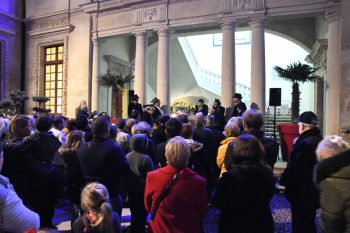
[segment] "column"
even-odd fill
[[[135,66],[135,75],[134,92],[140,97],[139,101],[142,105],[146,103],[146,94],[147,72],[147,49],[148,43],[147,36],[146,32],[140,32],[135,34],[136,38],[136,45]]]
[[[339,130],[340,94],[340,85],[341,81],[340,66],[340,22],[338,13],[334,13],[327,16],[328,24],[328,39],[327,62],[327,70],[326,79],[327,85],[325,103],[326,101],[325,116],[325,126],[324,130],[326,135],[338,134]]]
[[[159,98],[161,102],[162,108],[164,112],[165,113],[169,113],[170,109],[170,90],[169,85],[170,79],[169,74],[170,76],[170,66],[169,61],[170,63],[169,33],[169,29],[161,29],[157,31],[159,39],[158,50],[157,74],[157,98]]]
[[[99,46],[98,37],[97,39],[96,37],[92,39],[93,44],[93,48],[92,75],[91,97],[91,108],[90,110],[91,112],[96,110],[99,111],[99,86],[98,82],[99,72]]]
[[[221,24],[222,32],[222,57],[221,80],[221,101],[223,107],[228,108],[232,106],[232,97],[235,91],[236,80],[235,73],[235,22],[229,22]]]
[[[256,103],[259,107],[261,112],[265,115],[266,107],[265,109],[266,98],[265,69],[265,46],[264,35],[265,19],[254,19],[249,22],[252,31],[251,52],[251,103]]]

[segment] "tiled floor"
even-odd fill
[[[275,226],[275,233],[291,233],[291,217],[289,205],[285,198],[283,194],[276,193],[273,198],[270,205],[273,215]],[[56,211],[53,223],[57,224],[60,232],[70,232],[70,209],[71,207],[67,201],[66,203],[56,210]],[[217,226],[219,218],[219,210],[215,208],[210,208],[209,212],[204,222],[204,227],[205,233],[217,233]],[[122,218],[122,225],[126,226],[130,224],[130,213],[129,209],[123,209]],[[319,227],[319,218],[317,218],[317,224]]]

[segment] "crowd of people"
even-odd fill
[[[98,232],[121,233],[121,215],[123,206],[129,205],[131,213],[131,226],[127,229],[129,233],[165,233],[169,232],[190,233],[203,232],[202,224],[210,206],[220,209],[219,232],[260,233],[274,233],[274,222],[269,204],[276,190],[276,181],[285,187],[286,198],[291,204],[293,233],[316,233],[315,217],[317,209],[321,206],[321,228],[326,232],[346,232],[349,227],[350,154],[349,145],[339,136],[322,137],[317,116],[311,112],[303,112],[298,120],[300,136],[296,140],[286,168],[279,181],[274,177],[273,170],[279,151],[278,141],[264,135],[264,116],[258,109],[247,109],[240,94],[236,93],[233,97],[234,108],[231,119],[225,119],[220,100],[215,100],[213,108],[209,110],[203,99],[199,99],[194,116],[181,115],[173,117],[163,113],[159,99],[154,98],[151,105],[141,106],[136,95],[132,98],[128,109],[129,119],[111,118],[106,112],[89,114],[85,100],[76,110],[76,119],[70,119],[57,115],[38,115],[34,116],[18,115],[9,120],[1,118],[0,123],[1,140],[0,167],[0,232],[48,232],[53,232],[56,227],[52,223],[55,207],[61,197],[68,196],[73,206],[71,224],[73,233]]]

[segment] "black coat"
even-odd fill
[[[225,108],[221,106],[219,106],[215,108],[213,106],[213,110],[214,110],[212,114],[215,118],[215,125],[219,130],[223,130],[225,125]]]
[[[141,104],[139,103],[135,104],[133,103],[129,103],[128,108],[128,116],[131,118],[135,117],[135,115],[137,115],[141,116],[143,112],[143,109]],[[139,114],[134,114],[137,112]]]
[[[205,115],[203,116],[207,116],[208,114],[208,105],[204,104],[203,103],[202,110],[201,108],[200,110],[198,105],[195,105],[195,109],[194,114],[199,113],[197,112],[201,112]]]
[[[193,139],[203,144],[202,153],[203,156],[199,157],[198,160],[202,167],[208,167],[215,162],[216,155],[215,150],[215,138],[213,133],[210,129],[203,127],[195,127],[193,130]]]
[[[241,103],[236,104],[233,109],[232,117],[242,116],[243,114],[247,109],[246,104],[243,102],[239,102]],[[241,112],[238,111],[238,107],[241,111]]]
[[[279,145],[277,141],[271,138],[267,137],[264,136],[264,132],[262,130],[258,130],[250,129],[251,130],[246,130],[241,133],[244,134],[249,134],[254,136],[258,138],[263,145],[265,150],[265,156],[264,158],[266,162],[272,169],[274,168],[274,164],[276,163],[279,151]],[[229,171],[231,164],[232,166],[232,161],[230,160],[230,156],[227,155],[231,153],[233,153],[233,146],[235,143],[235,141],[231,141],[228,146],[225,157],[225,166]]]
[[[80,194],[82,189],[86,183],[83,175],[77,154],[77,150],[76,149],[64,148],[60,148],[59,151],[60,155],[63,159],[66,165],[67,181],[67,186],[71,199],[73,203],[79,205],[80,203]]]
[[[286,188],[285,194],[289,202],[295,207],[305,208],[310,209],[317,209],[319,206],[319,194],[313,182],[313,168],[317,161],[315,151],[319,143],[322,139],[321,133],[318,128],[313,128],[302,133],[297,140],[292,149],[290,159],[288,163],[286,168],[281,176],[280,184],[285,186]]]
[[[93,138],[93,140],[89,143],[81,146],[77,153],[81,167],[84,177],[87,182],[99,182],[105,185],[109,192],[111,198],[117,197],[119,194],[119,188],[121,180],[121,175],[126,175],[130,173],[130,168],[123,151],[121,147],[117,144],[112,142],[108,139],[104,138]]]
[[[274,179],[273,174],[270,168],[260,165],[258,166],[252,167],[245,171],[235,167],[229,171],[223,174],[219,181],[218,188],[213,200],[215,206],[221,210],[219,225],[219,233],[273,233],[273,220],[269,204],[274,192]]]
[[[158,126],[158,128],[154,129],[152,133],[152,139],[155,145],[159,145],[158,144],[166,141],[167,139],[167,137],[165,131],[165,127],[163,126]]]

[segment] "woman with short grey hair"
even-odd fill
[[[207,213],[208,209],[207,205],[206,184],[205,180],[186,166],[191,155],[191,150],[186,140],[181,137],[177,136],[167,142],[165,154],[168,165],[157,170],[147,173],[144,201],[147,212],[151,212],[151,218],[150,225],[152,232],[159,233],[169,233],[173,232],[192,233],[202,233],[201,227],[203,219]],[[186,193],[184,196],[184,189]]]

